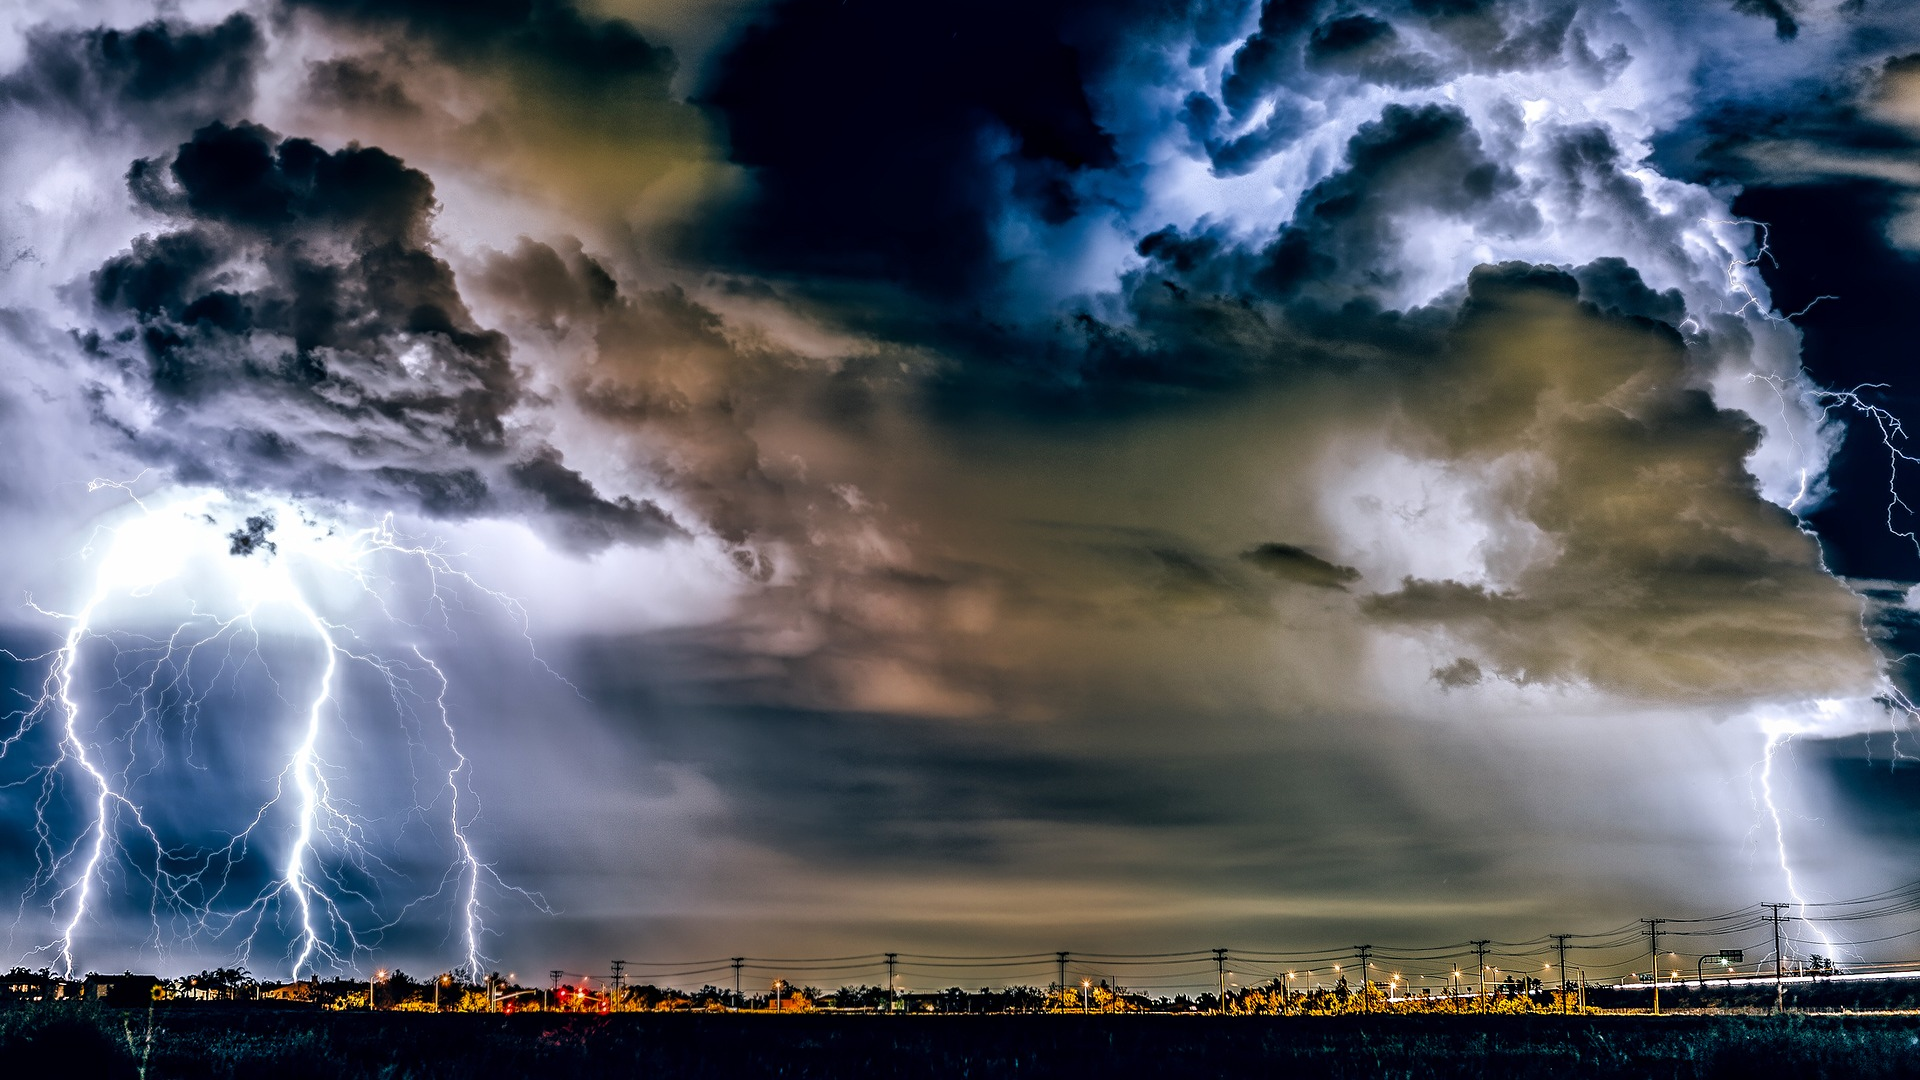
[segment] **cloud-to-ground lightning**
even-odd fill
[[[1920,465],[1920,460],[1901,447],[1907,437],[1900,417],[1866,399],[1864,394],[1885,384],[1864,384],[1842,391],[1817,386],[1804,376],[1791,382],[1773,374],[1753,373],[1746,377],[1769,384],[1786,412],[1790,392],[1798,397],[1802,406],[1830,425],[1835,411],[1848,410],[1873,423],[1887,456],[1886,528],[1891,535],[1907,540],[1920,555],[1920,534],[1896,523],[1896,511],[1912,514],[1898,487],[1902,465]],[[1785,889],[1802,922],[1825,947],[1828,958],[1837,955],[1840,946],[1811,918],[1788,848],[1783,815],[1773,782],[1776,756],[1798,734],[1849,727],[1832,722],[1847,710],[1842,702],[1815,701],[1811,720],[1800,722],[1778,715],[1760,720],[1764,743],[1757,773],[1759,799],[1771,829],[1775,857]],[[1709,225],[1746,226],[1754,230],[1755,253],[1749,258],[1734,257],[1727,266],[1727,288],[1732,295],[1745,298],[1733,315],[1752,313],[1773,322],[1792,322],[1821,302],[1840,298],[1823,293],[1792,314],[1781,315],[1744,276],[1744,271],[1755,271],[1763,261],[1777,265],[1770,246],[1770,226],[1765,222],[1748,219],[1707,221]],[[1902,758],[1898,740],[1901,722],[1920,720],[1920,710],[1888,672],[1883,673],[1876,702],[1891,718],[1895,755]],[[1800,529],[1819,547],[1819,539],[1804,518],[1811,479],[1803,467],[1798,490],[1786,509],[1800,521]],[[1871,636],[1863,607],[1861,633]],[[1832,573],[1822,551],[1819,556],[1822,568]],[[1892,658],[1890,664],[1904,663],[1912,655]],[[1793,438],[1791,423],[1782,427]]]
[[[1773,785],[1773,772],[1777,753],[1790,741],[1794,733],[1792,726],[1784,723],[1769,722],[1762,725],[1765,739],[1762,761],[1758,771],[1759,792],[1771,825],[1776,858],[1788,896],[1795,905],[1801,920],[1826,947],[1826,956],[1834,957],[1838,951],[1834,942],[1818,924],[1809,917],[1807,909],[1809,901],[1801,891],[1787,848],[1784,823]],[[1824,708],[1835,708],[1837,703],[1823,702],[1818,705]]]
[[[91,581],[80,603],[69,612],[32,608],[67,625],[56,647],[5,655],[18,664],[45,666],[0,740],[0,761],[20,764],[5,786],[33,793],[37,869],[23,895],[14,933],[35,909],[54,931],[36,950],[65,976],[82,970],[86,930],[103,907],[143,895],[154,949],[224,947],[245,960],[263,940],[275,940],[293,979],[350,967],[421,906],[442,901],[462,972],[474,979],[483,971],[489,889],[544,908],[539,897],[502,882],[475,842],[472,766],[458,742],[448,674],[422,640],[451,634],[473,596],[493,603],[526,634],[525,613],[512,598],[483,587],[438,547],[403,540],[388,520],[358,530],[325,523],[293,503],[247,501],[204,492],[136,499],[79,554]],[[350,758],[378,751],[362,733],[371,712],[398,717],[416,785],[400,817],[427,821],[445,860],[436,885],[395,897],[407,880],[373,838],[380,819],[360,805]],[[182,840],[180,792],[146,793],[166,768],[185,768],[241,788],[251,779],[264,794],[234,827]],[[244,726],[246,743],[279,743],[278,767],[247,778],[245,757],[212,767],[196,759],[203,713]],[[348,674],[369,672],[388,700],[375,708],[349,692]],[[417,754],[439,761],[423,777]]]

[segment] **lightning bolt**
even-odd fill
[[[1834,942],[1807,914],[1808,901],[1800,891],[1787,849],[1783,820],[1773,788],[1773,768],[1777,752],[1792,739],[1793,731],[1786,724],[1768,724],[1763,726],[1766,737],[1759,777],[1761,795],[1772,826],[1776,858],[1789,896],[1797,907],[1801,920],[1825,945],[1829,957],[1835,956],[1838,950]]]
[[[420,907],[439,901],[451,907],[449,935],[458,939],[459,971],[477,980],[486,966],[488,898],[498,893],[549,911],[540,896],[506,883],[480,854],[472,831],[480,811],[449,699],[453,682],[418,639],[472,618],[468,600],[483,598],[512,619],[539,669],[560,679],[533,648],[526,611],[515,599],[481,585],[440,547],[401,539],[389,517],[364,530],[324,524],[291,503],[246,504],[212,493],[175,493],[155,506],[140,499],[131,482],[95,481],[92,489],[118,489],[132,503],[120,522],[100,527],[80,555],[93,574],[84,602],[70,614],[27,605],[66,626],[57,646],[36,656],[0,650],[14,664],[45,667],[37,692],[5,717],[11,729],[0,740],[0,762],[21,763],[26,772],[0,786],[33,790],[36,869],[22,895],[14,932],[36,907],[52,924],[52,938],[33,950],[70,978],[79,968],[82,940],[119,878],[137,878],[147,891],[151,946],[167,949],[169,924],[186,943],[234,939],[244,961],[263,937],[281,936],[291,978],[349,968]],[[185,764],[198,770],[193,739],[210,700],[223,685],[241,700],[246,676],[262,679],[286,714],[291,744],[248,821],[210,845],[168,841],[184,810],[142,801],[142,787],[168,763],[170,744],[185,743]],[[430,819],[449,860],[437,886],[395,907],[382,883],[405,878],[369,842],[377,821],[347,797],[352,771],[337,755],[367,751],[355,728],[368,710],[355,706],[346,678],[353,669],[368,672],[384,686],[407,741],[407,754],[436,757],[432,797],[423,800],[417,760],[409,818]],[[293,678],[268,661],[304,641],[315,670]],[[138,626],[179,595],[187,610],[164,634],[142,633]],[[402,652],[386,657],[369,641],[379,635],[411,638]],[[426,610],[419,624],[396,614],[403,599]],[[331,616],[342,608],[373,612],[371,621]],[[271,875],[250,893],[241,878]]]
[[[1755,231],[1756,248],[1753,257],[1744,258],[1737,254],[1729,260],[1726,272],[1728,293],[1746,299],[1731,313],[1736,316],[1753,314],[1771,322],[1789,322],[1802,316],[1823,301],[1841,299],[1837,295],[1825,294],[1816,297],[1798,311],[1787,315],[1778,314],[1749,279],[1758,276],[1758,269],[1762,262],[1779,266],[1770,248],[1770,226],[1765,222],[1752,219],[1739,218],[1735,219],[1702,219],[1702,224],[1752,227]]]
[[[1900,448],[1906,437],[1900,417],[1866,399],[1865,391],[1885,388],[1885,384],[1861,384],[1849,390],[1831,390],[1814,385],[1802,370],[1792,389],[1811,413],[1817,413],[1822,424],[1833,423],[1835,411],[1852,411],[1872,423],[1888,456],[1888,502],[1884,517],[1889,533],[1909,541],[1920,555],[1920,534],[1896,524],[1896,512],[1913,513],[1899,492],[1898,481],[1902,465],[1920,464],[1920,459]],[[1775,857],[1787,891],[1801,919],[1833,957],[1839,950],[1834,941],[1808,914],[1808,901],[1800,889],[1787,846],[1782,812],[1773,785],[1775,756],[1802,729],[1786,718],[1763,719],[1764,744],[1758,770],[1759,792],[1772,832]],[[1753,314],[1772,322],[1792,322],[1823,301],[1840,299],[1828,293],[1815,297],[1797,312],[1785,315],[1775,312],[1749,278],[1756,277],[1762,262],[1778,265],[1770,246],[1770,225],[1752,219],[1708,220],[1707,225],[1746,226],[1754,229],[1755,250],[1751,258],[1733,257],[1727,265],[1727,285],[1730,295],[1745,298],[1732,315]],[[1920,711],[1888,674],[1882,674],[1879,698],[1891,714],[1894,755],[1906,757],[1899,744],[1900,717],[1912,722]],[[1814,530],[1806,523],[1802,508],[1808,501],[1811,482],[1808,469],[1801,468],[1797,493],[1785,508],[1793,514],[1801,531],[1813,539],[1821,568],[1832,575]],[[1799,447],[1788,412],[1788,381],[1776,375],[1754,372],[1746,378],[1768,383],[1780,404],[1784,432]],[[1822,714],[1838,711],[1840,702],[1815,701],[1815,709]],[[1864,607],[1860,623],[1863,636],[1871,636]],[[1891,660],[1896,664],[1912,659],[1912,654]]]

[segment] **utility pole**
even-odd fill
[[[1069,955],[1069,951],[1059,951],[1056,953],[1058,968],[1058,974],[1057,989],[1061,996],[1063,1008],[1064,1006],[1064,992],[1066,988],[1065,973],[1065,968]]]
[[[1784,1012],[1783,965],[1783,958],[1781,924],[1783,919],[1782,910],[1790,905],[1783,903],[1765,903],[1758,906],[1769,909],[1770,914],[1762,916],[1773,924],[1775,960],[1775,970],[1776,994],[1775,1011]]]
[[[888,972],[888,1013],[895,1011],[894,1006],[896,1002],[895,971],[898,953],[889,952],[885,954]]]
[[[1485,985],[1486,963],[1486,957],[1490,943],[1490,939],[1478,939],[1470,942],[1478,961],[1480,1009],[1483,1013],[1487,1011]]]
[[[1360,989],[1363,1007],[1363,1014],[1370,1012],[1370,1003],[1368,995],[1368,985],[1369,981],[1371,945],[1355,945],[1362,967],[1362,979]]]
[[[744,957],[733,957],[731,961],[735,986],[735,1010],[739,1011],[743,1006],[741,986],[741,973]]]
[[[556,1007],[558,983],[565,971],[558,969],[550,969],[550,979],[551,983],[548,1001],[549,1009]],[[438,1006],[438,979],[436,985],[436,1009]]]
[[[1660,1015],[1659,992],[1659,963],[1658,959],[1659,927],[1667,919],[1642,919],[1647,926],[1646,932],[1650,939],[1650,949],[1653,963],[1652,978],[1653,984],[1652,1011],[1655,1016]]]
[[[1555,940],[1559,959],[1559,971],[1562,984],[1561,1000],[1563,1013],[1568,1012],[1568,997],[1567,993],[1568,979],[1568,971],[1566,965],[1566,953],[1570,934],[1552,934],[1548,935]]]
[[[612,998],[611,1009],[619,1009],[624,1002],[624,968],[628,962],[621,960],[612,960],[611,964],[612,968]]]
[[[1217,969],[1219,990],[1218,1005],[1218,1011],[1223,1015],[1226,1011],[1226,987],[1224,967],[1228,952],[1227,948],[1214,948],[1213,951]]]

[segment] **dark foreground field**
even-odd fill
[[[136,1077],[144,1055],[148,1078],[377,1078],[395,1080],[509,1077],[1014,1077],[1496,1077],[1849,1078],[1920,1077],[1920,1017],[1731,1017],[1281,1018],[1004,1016],[972,1017],[634,1015],[589,1017],[329,1013],[209,1008],[156,1010],[117,1012],[70,1006],[0,1011],[0,1071],[9,1076]]]

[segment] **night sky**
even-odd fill
[[[0,13],[0,824],[9,965],[172,972],[238,961],[271,978],[386,968],[602,972],[608,959],[1265,947],[1524,939],[1780,901],[1836,901],[1907,883],[1920,846],[1910,652],[1920,651],[1920,444],[1912,323],[1920,282],[1920,15],[1892,0],[1381,0],[926,0],[70,0],[26,0]]]

